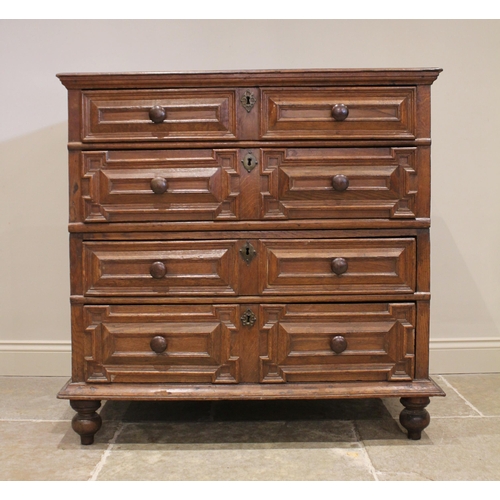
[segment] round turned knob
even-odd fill
[[[340,175],[335,175],[332,180],[332,184],[334,189],[337,191],[344,191],[348,188],[349,184],[349,180],[345,175],[339,174]]]
[[[339,354],[346,350],[347,346],[347,342],[345,338],[343,336],[339,335],[332,338],[330,343],[331,347],[331,348],[335,353]]]
[[[336,104],[332,109],[332,114],[333,118],[337,121],[344,121],[348,116],[349,112],[348,107],[344,104]]]
[[[150,119],[155,123],[161,123],[165,120],[166,116],[166,112],[164,108],[162,106],[156,105],[150,109],[149,114]]]
[[[166,192],[167,188],[167,182],[165,178],[160,177],[156,177],[151,180],[151,188],[154,193],[158,194],[162,194]]]
[[[337,258],[333,259],[332,264],[332,270],[335,274],[340,275],[346,272],[348,267],[347,261],[343,258],[338,257],[340,258]]]
[[[155,352],[159,354],[165,351],[167,347],[167,342],[164,336],[156,336],[151,340],[150,345],[151,349]]]
[[[150,269],[150,273],[153,278],[158,279],[162,278],[165,276],[166,272],[166,267],[164,263],[162,262],[155,262],[151,265]]]

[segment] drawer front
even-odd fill
[[[256,150],[216,149],[97,151],[72,152],[70,222],[98,223],[103,222],[223,221],[250,219],[259,217],[265,220],[327,218],[386,218],[399,219],[429,216],[429,148],[288,148]],[[242,167],[249,150],[260,167],[250,174]]]
[[[415,291],[416,241],[412,238],[359,238],[361,239],[289,240],[262,240],[261,265],[266,267],[261,272],[260,294],[268,295],[339,294],[380,294],[411,293]]]
[[[411,381],[414,377],[414,355],[416,312],[414,303],[375,303],[371,304],[314,304],[262,305],[260,313],[260,363],[261,383],[303,382],[374,381]]]
[[[95,151],[75,153],[75,160],[78,164],[72,192],[72,221],[91,222],[134,222],[209,220],[233,220],[239,218],[239,193],[238,150],[189,150],[176,150]]]
[[[173,296],[226,295],[233,296],[238,293],[237,242],[232,240],[219,241],[111,242],[83,242],[83,264],[84,296]]]
[[[83,91],[82,98],[83,117],[82,142],[117,141],[160,141],[183,140],[236,140],[236,95],[234,90],[202,89],[173,90],[95,91]]]
[[[261,137],[265,139],[392,139],[410,140],[415,138],[416,130],[416,87],[345,87],[343,88],[286,88],[266,89],[262,91],[263,118],[262,122]]]
[[[83,311],[83,345],[85,364],[85,381],[95,383],[124,382],[165,383],[174,382],[211,383],[235,383],[239,381],[239,335],[236,329],[239,307],[234,305],[216,306],[181,306],[167,305],[145,306],[84,306]]]
[[[265,219],[354,218],[411,218],[429,216],[425,209],[428,205],[428,151],[415,148],[324,148],[318,149],[289,148],[264,150],[261,183],[261,217]]]

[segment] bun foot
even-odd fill
[[[399,420],[401,424],[408,432],[408,438],[414,440],[421,440],[421,432],[430,424],[430,416],[425,407],[429,404],[430,400],[428,397],[416,397],[414,398],[401,398],[400,401],[405,407],[400,414]]]
[[[81,436],[81,445],[93,445],[95,433],[101,428],[102,422],[101,416],[95,412],[101,405],[101,401],[90,400],[86,401],[80,400],[70,400],[70,405],[77,413],[72,420],[72,427],[75,432]]]

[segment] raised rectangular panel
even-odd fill
[[[87,90],[82,93],[82,105],[83,115],[82,142],[117,141],[151,141],[236,139],[236,95],[234,90],[204,89],[175,89],[151,90]],[[154,123],[148,114],[153,106],[161,106],[165,112],[165,119],[160,123]]]
[[[264,150],[261,183],[261,216],[265,219],[311,219],[378,218],[401,219],[421,217],[428,215],[419,203],[419,198],[424,197],[418,177],[427,178],[428,163],[421,161],[423,153],[414,148],[286,148]]]
[[[306,138],[331,139],[385,139],[402,140],[415,139],[416,123],[416,87],[387,87],[295,88],[274,88],[262,90],[263,116],[261,135],[262,139],[302,139]],[[333,106],[342,104],[348,107],[348,117],[342,121],[336,121],[332,115]]]
[[[416,269],[415,261],[416,243],[414,238],[358,238],[360,239],[282,240],[262,240],[262,250],[265,254],[260,262],[262,266],[260,291],[263,295],[344,294],[372,294],[411,293],[415,291]],[[337,275],[334,269],[336,259],[344,259],[346,270]]]
[[[197,150],[135,150],[85,151],[78,154],[78,172],[72,180],[76,186],[71,194],[76,211],[72,222],[147,222],[205,220],[235,220],[239,218],[240,193],[239,188],[238,155],[236,150],[221,150],[201,149]],[[154,184],[158,180],[164,183],[162,192],[154,192]]]
[[[381,381],[412,380],[414,376],[415,305],[411,303],[375,303],[371,304],[313,304],[261,305],[261,382],[268,383],[332,381]],[[346,347],[339,354],[332,349],[332,340],[339,337],[344,339]]]
[[[84,306],[83,328],[85,359],[85,376],[87,381],[100,383],[119,382],[189,382],[234,383],[239,381],[239,336],[236,326],[239,308],[235,306],[176,306],[172,305],[150,306],[111,306]],[[152,349],[151,342],[156,336],[165,339],[165,351],[157,353]]]
[[[82,260],[84,272],[84,296],[180,296],[222,294],[235,296],[238,292],[238,262],[237,258],[238,246],[235,240],[217,241],[104,242],[84,242]],[[162,276],[155,275],[154,264]]]

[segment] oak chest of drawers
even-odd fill
[[[440,69],[402,70],[294,70],[194,73],[58,74],[69,93],[69,163],[72,338],[72,378],[59,394],[77,411],[72,425],[84,444],[91,444],[102,422],[97,411],[101,400],[328,398],[400,397],[404,406],[400,419],[410,438],[418,439],[429,422],[428,397],[444,394],[429,377],[430,88]]]

